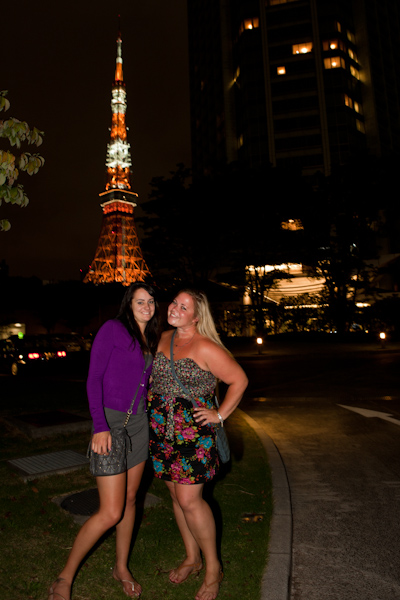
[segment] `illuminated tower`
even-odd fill
[[[120,33],[117,40],[117,52],[115,78],[112,88],[112,96],[111,103],[112,115],[111,138],[107,147],[106,168],[106,174],[107,178],[105,190],[99,194],[102,199],[103,220],[95,257],[84,280],[95,284],[117,282],[128,285],[136,281],[142,281],[151,275],[142,255],[134,220],[134,209],[137,205],[135,201],[139,195],[132,190],[131,181],[131,166],[130,145],[127,140],[125,116],[127,106],[125,85],[123,78],[121,45],[122,41]]]

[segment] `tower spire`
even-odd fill
[[[123,62],[122,57],[122,41],[120,25],[120,15],[119,17],[118,37],[117,40],[117,52],[116,65],[115,78],[115,82],[119,81],[123,82],[123,75],[122,66]]]
[[[121,34],[119,31],[117,41],[117,51],[115,77],[112,87],[112,92],[111,105],[112,115],[111,138],[107,148],[107,155],[106,159],[107,175],[106,190],[113,189],[120,189],[131,190],[131,173],[130,168],[132,164],[130,152],[130,145],[127,141],[127,135],[125,119],[127,105],[125,84],[123,80],[122,57],[122,41]]]
[[[134,220],[134,209],[137,205],[135,201],[139,195],[131,190],[131,164],[130,145],[127,140],[127,133],[125,119],[127,105],[125,84],[123,80],[122,57],[122,39],[119,27],[117,42],[117,51],[115,77],[112,87],[111,96],[112,123],[110,132],[110,140],[107,146],[106,165],[106,180],[105,191],[99,194],[102,199],[103,221],[98,244],[94,260],[84,280],[96,284],[116,281],[127,285],[136,281],[142,281],[151,275],[142,255]]]

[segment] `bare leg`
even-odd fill
[[[195,550],[199,553],[201,549],[206,562],[206,572],[204,582],[196,596],[196,600],[214,600],[218,593],[219,589],[221,566],[217,554],[215,521],[208,503],[202,498],[203,484],[186,485],[174,483],[174,494],[180,510],[176,510],[175,515],[178,515],[177,522],[186,548],[187,558],[183,564],[193,562],[196,558]]]
[[[113,573],[114,578],[120,581],[125,579],[123,584],[124,590],[129,595],[139,596],[142,591],[141,587],[133,578],[128,568],[128,564],[129,554],[136,513],[136,497],[144,469],[145,462],[143,462],[128,470],[127,475],[126,502],[123,517],[116,526],[116,561]],[[134,590],[132,590],[132,586],[124,582],[128,581],[134,582]]]
[[[97,477],[97,484],[99,492],[100,504],[99,510],[83,525],[75,540],[66,564],[58,578],[62,581],[57,581],[53,584],[54,598],[51,600],[59,600],[59,595],[69,600],[72,581],[81,562],[93,546],[108,529],[117,524],[121,517],[124,508],[126,492],[126,481],[127,477],[126,472],[118,475],[102,477]]]
[[[183,511],[178,501],[176,494],[176,484],[172,482],[166,481],[167,486],[170,492],[173,504],[173,508],[176,521],[184,543],[186,554],[186,558],[180,566],[170,572],[170,581],[173,583],[182,583],[193,572],[200,569],[202,562],[200,550],[200,547],[189,528]]]

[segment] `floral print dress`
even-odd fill
[[[200,425],[193,420],[193,403],[189,397],[185,397],[182,389],[172,375],[169,360],[162,352],[158,352],[153,362],[152,383],[148,398],[148,412],[150,428],[150,453],[156,478],[183,484],[203,483],[212,479],[216,473],[219,463],[215,440],[214,426],[210,424]],[[190,391],[198,406],[215,407],[213,402],[216,379],[211,372],[202,370],[192,358],[174,360],[175,373],[185,387]]]

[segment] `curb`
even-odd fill
[[[292,562],[292,531],[293,525],[291,495],[285,466],[281,456],[274,442],[259,423],[240,409],[236,409],[257,434],[268,456],[272,476],[273,498],[273,510],[268,548],[268,558],[266,567],[263,574],[261,585],[261,600],[289,600]]]

